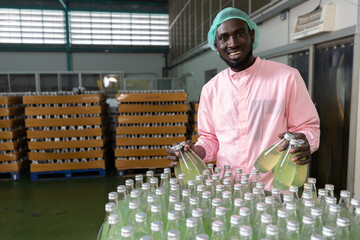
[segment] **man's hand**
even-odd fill
[[[172,161],[169,166],[170,167],[175,167],[178,163],[179,152],[174,150],[170,148],[168,148],[167,147],[166,152],[170,154],[167,158]],[[188,149],[194,146],[194,145],[191,140],[187,140],[184,147],[184,151],[188,151]],[[174,146],[175,146],[179,144],[180,143],[175,143],[171,145]]]
[[[300,165],[304,165],[311,162],[312,161],[311,156],[310,146],[308,141],[306,137],[303,133],[291,133],[295,135],[295,139],[301,139],[305,141],[305,144],[299,147],[295,147],[290,150],[290,154],[296,153],[297,156],[292,159],[292,161]],[[287,141],[286,143],[281,146],[280,145],[279,151],[283,151],[286,150],[289,144]],[[283,138],[285,133],[282,133],[278,135],[279,138]]]

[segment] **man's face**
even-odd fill
[[[251,66],[254,61],[254,58],[252,54],[252,45],[254,41],[254,31],[250,31],[250,30],[246,22],[240,19],[229,19],[218,26],[215,36],[216,40],[214,45],[220,56],[227,64],[232,70],[237,71],[241,71]]]

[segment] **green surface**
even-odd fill
[[[60,180],[38,181],[31,182],[29,174],[19,181],[0,181],[0,239],[20,240],[21,239],[38,239],[36,240],[49,239],[53,240],[62,239],[66,240],[75,239],[96,239],[98,231],[101,225],[105,215],[105,209],[104,205],[108,202],[107,197],[108,192],[115,191],[117,186],[124,183],[126,178],[117,177],[115,172],[105,177],[82,179]]]

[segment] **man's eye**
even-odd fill
[[[221,41],[227,41],[227,37],[226,36],[222,36],[218,39]]]

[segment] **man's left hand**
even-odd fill
[[[292,154],[296,153],[296,157],[293,157],[292,161],[300,165],[304,165],[309,163],[312,161],[311,156],[310,146],[305,134],[301,133],[293,133],[295,137],[295,139],[301,139],[305,141],[305,144],[299,147],[294,147],[290,150],[290,154]],[[279,137],[283,137],[284,133],[283,133],[279,135]],[[286,149],[282,149],[280,150],[284,150]]]

